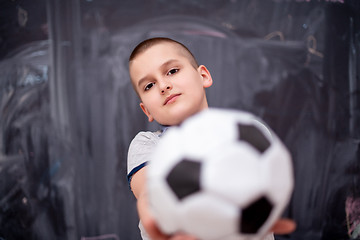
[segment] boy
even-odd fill
[[[146,164],[152,151],[166,127],[171,126],[178,125],[189,117],[209,107],[208,106],[205,89],[211,86],[213,81],[209,71],[204,65],[199,65],[193,55],[183,44],[168,38],[154,38],[143,41],[133,51],[129,59],[129,71],[132,84],[141,101],[140,106],[150,122],[155,121],[164,127],[163,131],[155,132],[141,132],[134,138],[129,147],[128,160],[128,179],[133,193],[137,199],[137,205],[139,216],[141,222],[140,226],[143,239],[148,239],[147,233],[151,239],[196,239],[193,237],[181,234],[177,234],[173,236],[168,236],[164,234],[158,229],[154,220],[148,210],[145,184]],[[289,232],[282,225],[279,230],[285,230],[281,233]],[[269,239],[273,239],[271,234]],[[279,222],[283,224],[287,222]]]

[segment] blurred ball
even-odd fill
[[[165,233],[185,232],[204,240],[245,239],[260,239],[268,233],[275,222],[281,215],[289,200],[293,189],[293,174],[291,157],[284,145],[274,133],[260,120],[250,113],[232,110],[209,109],[195,115],[184,122],[178,127],[172,127],[167,130],[162,137],[152,156],[147,172],[150,207],[159,226]]]

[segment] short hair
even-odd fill
[[[154,38],[150,38],[143,41],[138,44],[134,49],[131,54],[129,58],[129,63],[133,60],[140,54],[144,52],[151,47],[164,42],[176,44],[182,48],[187,54],[190,62],[196,69],[199,65],[196,59],[195,58],[191,51],[183,44],[175,40],[169,38],[161,37],[156,37]]]

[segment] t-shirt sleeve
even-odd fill
[[[131,142],[129,148],[128,152],[127,167],[127,176],[129,184],[130,186],[131,179],[134,174],[147,164],[147,163],[150,159],[150,157],[155,145],[157,144],[159,138],[157,134],[152,132],[139,132]]]

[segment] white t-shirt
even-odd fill
[[[137,134],[131,142],[129,148],[128,152],[127,167],[127,173],[129,184],[133,175],[139,170],[146,165],[146,164],[150,159],[151,154],[155,146],[158,142],[160,138],[162,131],[152,132],[148,131],[146,132],[142,131]]]
[[[150,162],[150,156],[155,146],[158,142],[162,131],[152,132],[149,131],[145,132],[142,131],[137,134],[131,142],[129,148],[128,152],[127,167],[127,174],[128,181],[130,186],[131,179],[134,174],[146,165],[149,160]],[[145,240],[150,240],[140,221],[139,227],[142,239]]]

